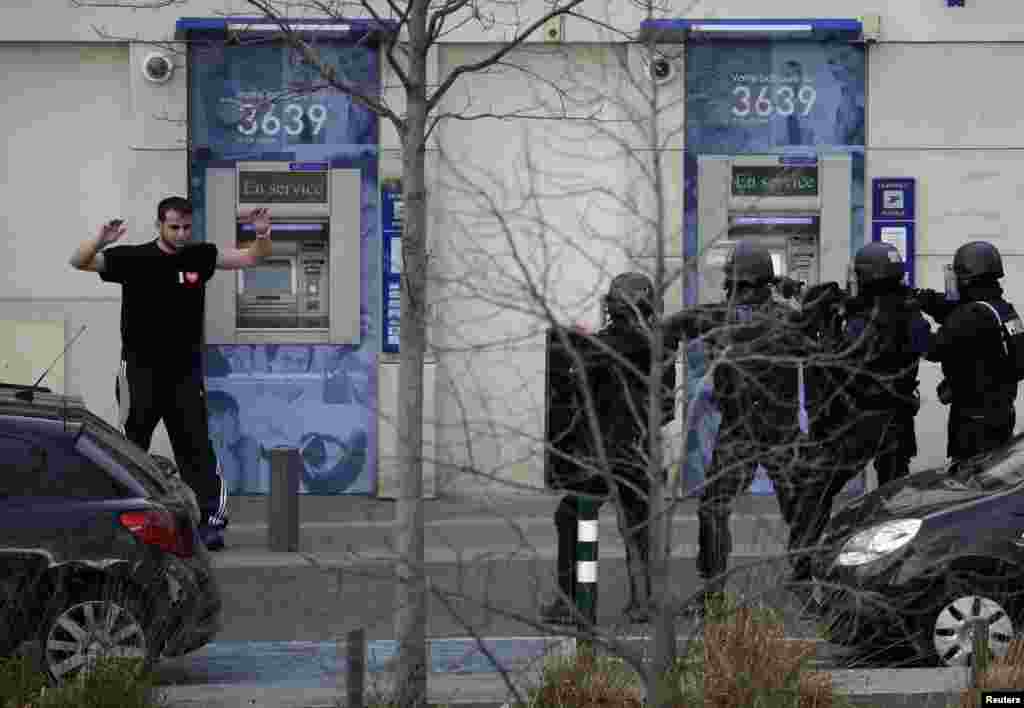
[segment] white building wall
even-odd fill
[[[1006,90],[1024,64],[1024,45],[930,43],[926,44],[892,43],[873,47],[869,59],[867,180],[868,198],[867,212],[871,214],[870,178],[875,177],[914,177],[917,181],[916,279],[918,287],[943,289],[943,264],[950,263],[957,247],[970,240],[987,240],[999,247],[1008,276],[1002,282],[1008,300],[1024,307],[1024,250],[1018,236],[1024,227],[1023,188],[1020,175],[1024,174],[1024,142],[1017,123],[1022,101],[1019,91]],[[938,365],[923,363],[921,369],[922,408],[917,420],[920,451],[914,467],[942,464],[945,457],[947,408],[938,403],[935,389],[942,377]]]
[[[630,264],[644,266],[644,224],[593,187],[620,195],[645,192],[639,171],[625,156],[624,145],[638,151],[646,145],[620,106],[604,101],[601,137],[583,120],[601,93],[627,95],[631,90],[616,61],[636,66],[627,51],[585,44],[610,35],[575,17],[564,23],[565,45],[537,45],[519,59],[538,76],[568,88],[586,86],[585,99],[569,108],[576,121],[544,122],[556,93],[539,80],[512,73],[463,77],[445,100],[443,110],[504,112],[534,107],[533,119],[450,121],[437,133],[444,149],[431,195],[438,222],[430,243],[436,267],[434,344],[439,361],[437,406],[439,455],[457,464],[467,462],[465,421],[476,425],[474,452],[478,467],[530,485],[541,483],[539,459],[530,455],[542,431],[543,355],[539,317],[497,306],[523,307],[508,273],[514,273],[513,242],[553,294],[559,316],[597,324],[599,292],[612,273]],[[68,359],[67,390],[82,394],[90,406],[113,421],[112,378],[118,355],[119,289],[66,266],[72,248],[115,214],[129,221],[131,244],[152,238],[155,204],[163,195],[186,192],[182,125],[173,121],[186,110],[184,65],[165,87],[145,84],[137,67],[146,47],[127,40],[168,41],[180,15],[210,17],[225,13],[250,14],[245,1],[199,0],[154,11],[74,8],[61,1],[8,0],[0,10],[0,83],[6,97],[6,207],[0,215],[0,245],[9,273],[0,286],[0,319],[71,319],[71,332],[82,322],[90,326]],[[1024,304],[1023,253],[1012,239],[1023,215],[1018,206],[1021,142],[1015,130],[1019,92],[1013,90],[1024,43],[1024,3],[969,2],[966,8],[946,8],[940,0],[853,4],[846,0],[777,0],[770,6],[773,17],[854,17],[871,12],[881,16],[882,41],[869,49],[867,177],[918,177],[917,284],[941,288],[941,268],[958,244],[977,237],[992,240],[1005,253],[1008,298]],[[923,408],[918,420],[921,452],[914,465],[937,464],[944,458],[946,410],[935,402],[936,366],[922,365]],[[484,32],[471,25],[447,37],[438,54],[441,79],[454,65],[482,56],[515,25]],[[681,224],[681,165],[682,135],[677,133],[664,152],[670,231]],[[516,237],[511,244],[491,221],[479,219],[482,201],[457,180],[458,172],[473,174],[470,184],[514,211]],[[689,17],[759,17],[767,14],[761,0],[685,3]],[[631,3],[584,4],[596,15],[632,32],[644,18]],[[524,204],[528,154],[541,191],[562,195],[572,185],[588,193]],[[561,249],[544,252],[530,236],[532,209],[544,211],[547,234]],[[682,119],[682,80],[665,89],[678,100],[663,122],[676,128]],[[382,129],[387,164],[396,165],[399,155],[393,131]],[[530,18],[543,3],[532,0],[518,14]],[[452,291],[450,281],[478,284],[475,290]],[[515,442],[498,444],[497,431],[515,432]],[[503,338],[510,340],[487,352],[478,345]],[[170,452],[161,428],[154,448]],[[667,243],[669,255],[678,259],[680,242]],[[96,29],[120,41],[101,41]],[[682,299],[670,290],[670,309]]]
[[[116,216],[125,219],[129,229],[125,243],[142,243],[156,236],[156,203],[169,193],[185,193],[184,125],[179,120],[184,112],[186,79],[183,64],[169,82],[159,87],[146,86],[130,60],[141,49],[123,44],[88,45],[0,43],[0,64],[7,69],[0,78],[0,90],[8,99],[5,107],[7,204],[0,214],[0,257],[7,263],[6,276],[0,283],[0,318],[20,320],[68,320],[74,332],[84,323],[88,328],[69,353],[66,383],[68,392],[82,395],[91,408],[116,424],[113,383],[120,355],[120,287],[102,282],[97,275],[73,270],[67,263],[76,246],[95,233],[101,223]],[[154,437],[154,450],[168,455],[170,447],[162,424]]]

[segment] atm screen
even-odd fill
[[[288,262],[272,263],[246,269],[244,283],[246,295],[258,297],[286,294],[292,294],[292,264]]]

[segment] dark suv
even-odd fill
[[[221,598],[211,568],[209,553],[197,536],[198,509],[194,496],[170,460],[147,454],[102,419],[88,411],[80,398],[56,395],[46,390],[0,383],[0,656],[8,656],[26,642],[39,641],[43,668],[55,683],[74,675],[98,656],[137,658],[151,665],[162,656],[179,656],[207,644],[220,628]]]

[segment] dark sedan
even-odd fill
[[[192,491],[183,483],[172,461],[147,454],[86,408],[80,399],[0,384],[0,656],[8,656],[26,642],[39,642],[43,668],[55,683],[75,675],[100,656],[140,659],[150,666],[162,656],[178,656],[206,645],[219,629],[221,602],[207,551],[197,536],[198,509]]]
[[[814,564],[814,594],[828,626],[830,641],[863,648],[910,647],[919,660],[938,665],[970,665],[975,619],[987,620],[991,650],[1003,656],[1024,622],[1024,435],[1018,435],[1007,447],[961,464],[919,472],[867,494],[841,509],[830,521]]]

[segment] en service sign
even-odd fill
[[[790,166],[786,165],[772,166],[755,166],[735,165],[732,171],[732,195],[737,196],[771,197],[776,196],[816,196],[818,192],[818,170],[816,165]]]
[[[328,200],[328,172],[299,172],[239,171],[239,203],[265,204],[272,203],[326,204]]]

